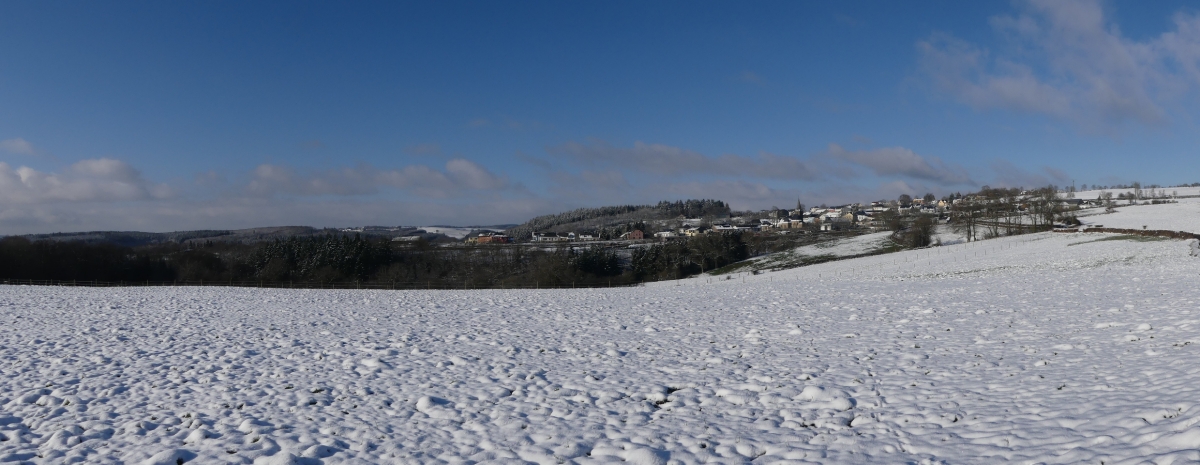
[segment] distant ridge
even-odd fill
[[[518,239],[526,239],[536,232],[545,232],[592,231],[624,224],[658,220],[664,220],[680,216],[691,218],[711,217],[727,217],[730,213],[730,207],[722,201],[709,199],[691,199],[679,201],[662,201],[655,205],[631,205],[582,208],[556,214],[538,216],[521,225],[508,229],[506,233]]]
[[[34,241],[48,240],[53,241],[78,241],[88,243],[107,243],[130,247],[167,243],[185,243],[202,241],[252,243],[299,237],[323,236],[327,234],[336,235],[352,235],[386,237],[421,234],[419,229],[414,227],[384,227],[376,226],[357,228],[318,228],[307,226],[272,226],[229,230],[194,230],[159,233],[132,231],[98,231],[42,234],[32,234],[19,236]]]
[[[470,225],[462,226],[454,225],[434,224],[427,227],[450,228],[473,229],[493,230],[500,231],[507,230],[519,226],[518,224],[481,225]]]

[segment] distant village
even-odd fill
[[[769,209],[756,212],[744,212],[720,217],[692,218],[681,216],[672,219],[647,222],[647,227],[626,232],[618,238],[622,241],[664,240],[685,238],[708,234],[743,232],[762,234],[808,234],[844,231],[873,232],[887,230],[890,226],[879,220],[887,215],[913,216],[925,215],[936,219],[937,224],[945,224],[953,221],[956,205],[981,200],[973,194],[939,199],[929,195],[922,198],[912,198],[905,195],[896,200],[877,200],[868,204],[854,203],[837,206],[821,206],[806,208],[799,203],[795,209]],[[599,235],[591,231],[553,232],[536,232],[525,238],[514,238],[500,232],[488,231],[477,231],[464,238],[463,242],[470,244],[505,244],[521,242],[543,243],[601,241]],[[1066,198],[1061,200],[1064,207],[1101,206],[1104,202],[1103,198],[1089,200]]]
[[[676,240],[710,234],[733,233],[750,233],[758,235],[814,234],[842,232],[868,233],[896,229],[895,217],[907,222],[919,217],[929,218],[937,224],[953,224],[964,221],[972,221],[972,216],[978,216],[984,221],[1024,215],[1044,215],[1047,207],[1069,217],[1069,212],[1081,208],[1113,206],[1120,202],[1164,202],[1179,196],[1159,186],[1141,186],[1135,183],[1131,186],[1112,186],[1112,188],[1129,190],[1115,195],[1105,190],[1111,186],[1093,186],[1101,192],[1094,198],[1076,198],[1074,188],[1059,189],[1052,187],[1031,190],[1015,189],[991,189],[986,186],[978,192],[964,195],[954,194],[939,199],[931,194],[916,198],[903,194],[896,199],[831,206],[824,205],[806,208],[798,202],[794,209],[776,208],[711,215],[700,218],[681,215],[673,218],[635,221],[636,226],[617,234],[608,234],[604,238],[596,229],[582,228],[572,231],[534,231],[515,237],[497,229],[483,228],[463,230],[458,236],[451,237],[440,234],[437,230],[456,229],[447,227],[423,229],[410,227],[392,228],[355,228],[342,230],[348,232],[385,235],[390,232],[394,242],[415,242],[423,238],[430,241],[476,245],[528,243],[623,242]],[[1047,198],[1055,198],[1051,207],[1044,206]],[[1186,184],[1178,187],[1199,187]]]

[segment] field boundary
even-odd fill
[[[1053,231],[1057,233],[1078,233],[1082,232],[1095,233],[1110,233],[1132,235],[1148,237],[1164,237],[1176,239],[1199,239],[1200,235],[1193,233],[1181,231],[1161,230],[1132,229],[1116,228],[1060,228]]]
[[[483,290],[506,289],[564,289],[636,287],[644,283],[580,283],[545,285],[538,283],[532,286],[495,284],[491,285],[454,284],[421,282],[298,282],[236,281],[121,281],[1,279],[0,285],[52,286],[65,287],[228,287],[290,289],[323,289],[338,290],[357,289],[380,290]]]

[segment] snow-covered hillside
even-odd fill
[[[0,287],[0,440],[0,461],[127,463],[460,463],[487,461],[553,463],[1037,463],[1176,463],[1200,459],[1200,294],[1194,281],[1200,266],[1189,241],[1132,239],[1102,234],[1044,233],[835,262],[756,276],[707,277],[626,289],[483,291],[330,291],[308,290]]]
[[[876,252],[894,249],[900,247],[889,239],[891,232],[880,232],[848,237],[843,237],[797,247],[793,249],[755,257],[709,274],[723,275],[733,270],[750,272],[764,270],[775,271]]]

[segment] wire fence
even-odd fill
[[[559,283],[543,283],[539,282],[511,284],[505,283],[480,284],[474,283],[422,282],[328,282],[294,281],[283,282],[226,280],[222,281],[203,280],[191,281],[118,281],[2,279],[0,285],[79,287],[231,287],[289,289],[364,289],[387,290],[455,290],[496,289],[556,289],[636,287],[643,283],[583,282]]]

